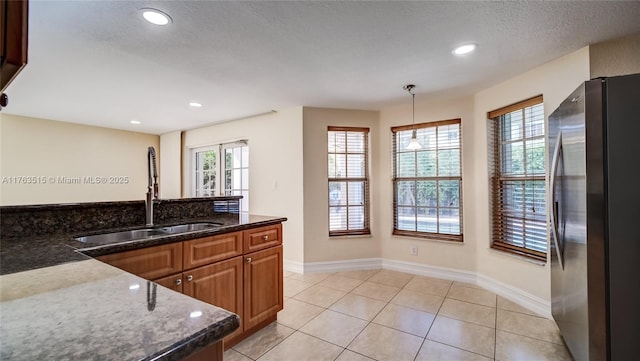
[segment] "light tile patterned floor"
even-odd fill
[[[516,304],[474,285],[386,270],[369,270],[305,275],[285,272],[284,289],[285,298],[284,309],[278,315],[278,320],[224,353],[224,360],[229,361],[275,360],[282,361],[323,360],[334,361],[367,361],[496,360],[505,361],[554,360],[571,360],[554,321],[542,317]]]

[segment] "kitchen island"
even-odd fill
[[[236,330],[241,323],[237,314],[173,291],[92,258],[100,255],[174,242],[195,237],[202,237],[283,222],[286,218],[232,214],[223,212],[207,215],[197,214],[173,215],[171,221],[203,221],[221,223],[220,227],[202,231],[110,245],[90,245],[73,240],[79,233],[73,229],[45,236],[26,229],[26,225],[6,224],[3,218],[3,227],[11,226],[25,231],[11,234],[3,233],[1,241],[0,278],[0,337],[2,345],[0,355],[1,360],[62,359],[75,360],[180,360],[198,356],[204,350],[222,353],[222,339]],[[12,217],[13,207],[3,207],[2,216]],[[109,224],[108,220],[102,219],[102,224]]]

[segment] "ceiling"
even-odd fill
[[[6,113],[157,134],[240,118],[293,106],[310,106],[376,110],[408,100],[408,95],[401,87],[408,83],[416,84],[417,99],[426,97],[442,99],[469,95],[551,60],[591,44],[640,31],[640,2],[593,1],[527,2],[399,2],[311,2],[119,1],[32,1],[30,5],[29,64],[6,91],[10,98]],[[151,7],[167,12],[174,21],[169,26],[159,27],[142,20],[140,8]],[[463,57],[454,57],[451,52],[454,47],[467,42],[478,43],[478,51]],[[188,107],[190,100],[202,103],[201,109]],[[135,118],[141,125],[129,124]]]

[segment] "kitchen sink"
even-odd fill
[[[222,226],[221,223],[210,222],[204,223],[193,223],[154,228],[146,228],[134,230],[116,232],[76,237],[75,240],[85,243],[99,245],[103,245],[123,242],[137,240],[151,239],[166,236],[205,230],[215,228]]]
[[[210,222],[206,223],[197,223],[183,224],[165,227],[159,228],[162,230],[170,234],[174,234],[190,232],[197,231],[205,230],[222,226],[222,223],[217,223]]]

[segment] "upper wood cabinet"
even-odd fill
[[[28,32],[28,0],[0,0],[0,93],[2,93],[20,71],[27,64]]]
[[[246,230],[244,232],[244,253],[248,253],[278,245],[282,243],[282,225],[280,224]]]
[[[183,270],[182,259],[182,242],[175,243],[151,247],[130,251],[107,255],[98,257],[99,260],[106,263],[134,274],[146,279],[156,279],[181,272]]]

